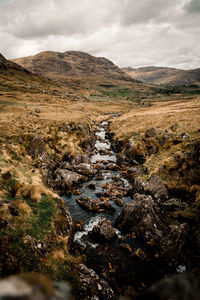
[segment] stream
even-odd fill
[[[82,196],[86,197],[90,197],[93,199],[98,199],[98,195],[104,193],[105,189],[101,187],[107,183],[111,183],[116,182],[117,177],[118,184],[128,190],[129,186],[128,180],[124,178],[121,171],[107,170],[106,168],[107,164],[112,163],[116,163],[116,154],[111,150],[111,146],[110,142],[106,136],[106,128],[109,124],[106,122],[102,122],[96,133],[97,141],[96,139],[95,148],[97,149],[97,153],[93,154],[90,159],[93,164],[95,169],[95,164],[101,165],[103,169],[101,174],[102,178],[99,181],[99,178],[94,176],[92,180],[85,182],[79,189]],[[121,212],[122,208],[113,202],[111,203],[115,210],[112,214],[101,212],[102,213],[97,212],[89,211],[83,208],[76,202],[77,195],[72,195],[67,197],[65,196],[63,197],[66,203],[69,208],[71,215],[75,220],[80,220],[84,223],[84,227],[83,231],[77,232],[73,240],[76,241],[83,245],[86,243],[81,240],[83,235],[87,234],[100,220],[105,218],[111,221],[113,225],[117,217]],[[122,197],[124,204],[132,200],[130,197]],[[91,189],[88,187],[91,183],[95,183],[95,190]],[[115,227],[115,230],[120,237],[119,232]],[[101,154],[105,151],[109,153],[106,154]],[[96,247],[96,244],[92,245]]]
[[[83,229],[75,233],[74,238],[74,244],[83,250],[86,255],[87,266],[93,269],[99,274],[103,274],[111,282],[115,290],[120,293],[125,293],[128,287],[131,286],[138,290],[150,285],[158,279],[163,277],[168,273],[169,269],[160,259],[155,259],[148,247],[140,241],[122,233],[118,229],[114,227],[116,219],[124,207],[117,205],[114,201],[110,201],[115,210],[112,214],[101,212],[96,212],[87,210],[79,205],[76,200],[78,195],[63,196],[63,198],[70,211],[71,215],[75,220],[83,222]],[[129,187],[129,183],[127,179],[123,177],[123,170],[108,170],[107,167],[110,164],[116,163],[116,154],[111,149],[111,144],[106,134],[107,122],[102,122],[97,129],[96,136],[96,145],[95,143],[96,152],[90,158],[94,168],[97,164],[102,166],[101,174],[101,178],[98,178],[98,173],[94,176],[92,180],[83,183],[79,190],[82,196],[94,199],[98,199],[99,194],[104,193],[105,189],[101,187],[107,183],[114,183],[128,191]],[[92,243],[88,238],[88,234],[99,221],[106,218],[111,221],[114,229],[118,236],[118,239],[105,244],[99,243]],[[139,249],[145,252],[146,257],[145,261],[140,257],[133,257],[122,247],[122,243],[130,246],[133,252]],[[132,200],[131,197],[122,197],[124,205]],[[95,183],[95,189],[90,189],[89,186],[91,183]]]

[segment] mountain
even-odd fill
[[[95,57],[87,53],[79,51],[68,51],[63,53],[50,51],[45,51],[33,56],[15,59],[12,61],[26,68],[31,72],[46,76],[53,79],[60,79],[64,80],[67,78],[74,78],[86,82],[111,82],[115,81],[120,82],[135,82],[135,80],[123,71],[108,59],[101,57]]]
[[[6,74],[10,73],[11,74],[15,72],[21,72],[26,74],[30,74],[30,72],[23,67],[19,65],[18,64],[8,60],[1,54],[0,55],[0,74]]]
[[[135,79],[143,81],[144,83],[155,84],[172,85],[174,86],[191,85],[193,84],[200,85],[200,68],[191,70],[186,70],[164,67],[163,67],[147,66],[149,67],[133,68],[130,67],[122,68],[122,70]]]

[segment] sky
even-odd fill
[[[49,50],[63,52],[70,50],[76,50],[83,51],[95,56],[108,58],[121,67],[136,67],[152,65],[172,67],[185,69],[200,68],[200,0],[0,0],[0,53],[9,59],[32,55]]]

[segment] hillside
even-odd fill
[[[78,51],[68,51],[63,53],[50,51],[46,51],[36,55],[23,58],[19,58],[12,61],[26,68],[32,72],[49,77],[49,78],[66,80],[64,79],[69,78],[74,78],[80,80],[84,82],[124,82],[134,82],[135,80],[125,73],[118,67],[109,60],[105,58],[95,57],[84,52]]]
[[[200,85],[200,68],[192,70],[184,70],[172,68],[162,67],[148,66],[150,67],[133,68],[129,67],[125,68],[122,68],[122,70],[135,79],[143,81],[144,83],[155,84],[160,84],[177,86],[184,85],[189,85],[193,84]]]

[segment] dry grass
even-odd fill
[[[173,101],[161,103],[156,103],[151,107],[132,109],[127,113],[116,119],[112,121],[112,129],[119,138],[134,132],[138,134],[143,134],[148,128],[152,127],[156,127],[160,129],[168,129],[174,124],[178,123],[179,127],[177,128],[177,132],[181,131],[182,132],[184,131],[190,134],[197,134],[197,132],[200,127],[200,97],[197,98],[179,101]]]

